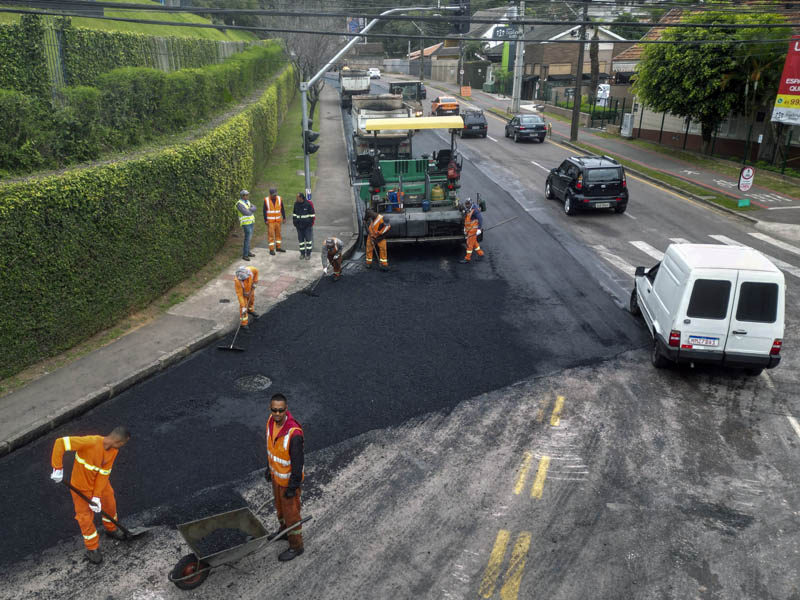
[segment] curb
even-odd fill
[[[178,362],[198,349],[219,338],[223,337],[232,330],[232,326],[215,325],[210,331],[195,338],[186,344],[152,362],[143,368],[117,381],[103,387],[98,390],[80,398],[44,418],[34,422],[29,429],[0,442],[0,457],[9,454],[18,448],[40,437],[59,426],[83,414],[98,405],[110,399],[156,373],[169,367]]]
[[[714,209],[742,219],[754,224],[760,223],[758,219],[719,205],[715,203],[663,181],[632,167],[624,166],[627,171],[634,174],[638,177],[659,185],[677,194],[687,197],[704,204]],[[581,153],[585,153],[586,149],[577,146],[568,141],[561,141],[560,143]]]

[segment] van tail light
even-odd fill
[[[452,184],[448,184],[447,186],[448,190],[452,190],[454,189],[454,185]]]
[[[375,194],[380,194],[380,188],[373,188],[372,193]]]
[[[677,330],[671,330],[669,337],[669,347],[679,347],[680,344],[681,332]]]
[[[580,190],[583,186],[583,179],[582,175],[583,174],[579,175],[577,180],[576,183],[576,189]]]
[[[770,355],[775,356],[779,355],[782,347],[782,339],[774,339],[771,350],[770,351]]]

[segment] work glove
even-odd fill
[[[241,316],[244,317],[247,313],[247,309],[246,307],[242,307],[241,310]]]
[[[328,269],[326,266],[323,270],[323,274],[326,275],[327,275],[328,271]]]
[[[333,260],[337,260],[339,259],[341,255],[340,254],[336,254],[333,258]]]
[[[290,499],[291,498],[295,497],[297,491],[293,488],[287,488],[285,492],[284,493],[284,498]]]
[[[63,479],[63,469],[53,469],[53,471],[50,477],[56,484],[61,483]]]
[[[101,510],[101,501],[99,497],[92,497],[89,507],[94,513],[99,513]]]
[[[480,235],[482,232],[482,230],[480,229],[477,230],[477,235]]]
[[[264,475],[266,483],[267,482],[271,482],[272,480],[271,472],[269,468],[266,468],[265,471]]]

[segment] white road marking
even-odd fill
[[[783,206],[781,207],[768,207],[767,210],[777,210],[796,209],[800,209],[800,206]]]
[[[530,161],[532,164],[548,172],[551,170],[534,161]]]
[[[492,141],[497,143],[499,141],[491,136],[488,136],[488,134],[487,133],[487,138],[491,140]]]
[[[627,212],[623,213],[625,216],[634,220],[638,220],[637,217],[636,217],[632,215],[628,212],[626,211]]]
[[[603,258],[618,269],[630,276],[633,277],[635,273],[635,267],[620,257],[612,253],[603,245],[593,245],[592,248]]]
[[[669,238],[672,242],[681,244],[684,243],[692,243],[687,240],[688,239],[682,238]]]
[[[790,264],[762,252],[763,255],[775,264],[779,268],[791,274],[796,277],[800,278],[800,269]],[[747,246],[723,235],[710,235],[709,237],[728,245],[737,246]]]
[[[777,247],[794,254],[800,255],[800,248],[797,247],[784,242],[773,238],[765,234],[761,233],[749,233],[749,235],[767,243],[771,244]]]
[[[767,371],[763,371],[762,373],[762,377],[765,381],[768,388],[772,391],[776,391],[776,388],[770,376]]]
[[[796,434],[800,437],[800,423],[798,423],[797,419],[790,415],[788,415],[787,418],[789,421]]]
[[[651,257],[658,261],[662,260],[664,255],[663,253],[652,246],[643,241],[630,241],[629,243],[638,249],[647,254]]]

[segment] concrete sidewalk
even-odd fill
[[[621,137],[610,138],[594,134],[591,129],[581,128],[578,140],[599,148],[603,151],[651,170],[680,179],[686,182],[708,190],[709,195],[714,194],[722,195],[732,199],[749,198],[752,206],[757,209],[745,212],[730,211],[750,219],[800,225],[800,198],[794,198],[757,184],[746,193],[737,191],[738,181],[729,175],[651,150],[644,148]],[[492,108],[507,112],[511,105],[511,98],[473,89],[473,95],[468,102],[485,109]],[[561,142],[569,139],[570,124],[553,118],[552,123],[554,140]],[[428,81],[429,85],[453,94],[458,94],[459,88],[454,84],[432,81]],[[522,101],[522,112],[528,106],[532,107],[529,102]],[[757,172],[755,179],[760,180]]]
[[[192,296],[152,322],[64,367],[53,372],[0,399],[0,455],[4,455],[155,373],[179,361],[192,352],[233,331],[238,323],[238,304],[234,291],[233,276],[238,260]],[[253,240],[255,257],[248,264],[258,267],[260,275],[256,298],[256,311],[263,314],[288,296],[305,288],[321,275],[320,245],[327,236],[335,235],[344,241],[349,255],[355,245],[357,227],[354,197],[349,181],[347,155],[337,90],[325,87],[321,98],[319,131],[321,141],[316,175],[320,192],[311,195],[317,212],[314,233],[314,253],[310,261],[299,261],[298,244],[290,215],[282,230],[286,253],[269,256],[266,239]],[[300,190],[280,190],[285,197]],[[258,219],[261,215],[261,198],[255,200],[259,207]],[[231,198],[232,212],[237,198]]]

